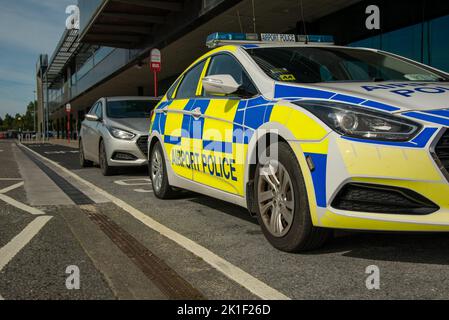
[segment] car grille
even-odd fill
[[[147,156],[148,154],[148,136],[144,135],[146,136],[142,136],[137,140],[136,144],[137,142],[138,147],[143,154]]]
[[[449,178],[449,129],[446,129],[445,133],[443,135],[440,139],[435,147],[435,153],[441,165],[441,169],[444,171],[445,170],[444,174]]]
[[[402,188],[389,186],[358,183],[348,183],[339,191],[331,206],[339,210],[350,211],[365,212],[385,214],[400,214],[423,215],[432,213],[438,210],[439,207],[423,196],[411,190]]]

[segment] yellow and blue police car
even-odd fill
[[[376,50],[335,46],[331,36],[307,36],[268,34],[215,33],[209,36],[207,44],[213,49],[193,63],[174,83],[155,110],[151,122],[149,141],[149,165],[154,194],[161,199],[172,198],[179,189],[187,189],[245,207],[257,217],[265,236],[274,247],[287,252],[295,252],[317,248],[325,242],[332,229],[347,229],[389,231],[449,231],[449,77],[447,73],[393,54]]]

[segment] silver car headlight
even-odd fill
[[[135,134],[121,129],[115,128],[111,127],[113,128],[108,128],[112,136],[118,139],[125,140],[131,140],[136,136]]]
[[[420,131],[423,127],[419,123],[383,112],[371,110],[366,108],[353,106],[339,103],[319,102],[305,102],[297,101],[295,104],[309,111],[317,117],[332,129],[341,135],[351,137],[363,139],[390,141],[408,141],[414,138]]]

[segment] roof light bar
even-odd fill
[[[285,43],[311,43],[334,44],[334,38],[330,35],[304,35],[284,34],[264,33],[260,34],[250,33],[233,33],[217,32],[208,36],[206,42],[207,47],[212,48],[224,45],[231,44],[243,45],[248,44],[262,44]]]

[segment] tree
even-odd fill
[[[4,119],[3,122],[3,129],[4,131],[11,130],[13,125],[14,119],[11,115],[7,114],[6,114]]]
[[[21,114],[17,113],[16,113],[15,117],[14,117],[12,129],[22,131],[24,131],[23,124],[23,119]]]
[[[25,114],[21,114],[17,113],[14,118],[10,114],[6,114],[4,119],[0,119],[0,131],[17,130],[21,129],[23,131],[34,131],[34,113],[37,108],[37,101],[33,101],[28,104]]]
[[[35,101],[28,103],[27,109],[25,115],[22,116],[23,120],[23,126],[24,130],[29,131],[35,130],[34,129],[34,118],[35,106],[37,111],[37,102]]]

